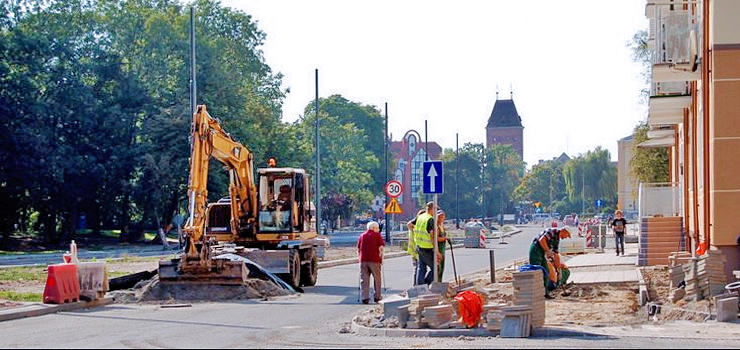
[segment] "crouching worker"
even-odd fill
[[[560,239],[568,238],[572,237],[567,227],[562,228],[548,228],[537,235],[530,245],[529,254],[529,265],[538,265],[548,272],[544,277],[543,280],[546,290],[546,297],[550,298],[549,291],[553,289],[549,284],[549,277],[548,258],[556,260],[555,267],[562,265],[560,262],[559,253],[556,259]]]
[[[547,259],[548,271],[548,281],[549,279],[548,288],[549,291],[553,290],[558,287],[566,284],[568,279],[569,279],[570,273],[569,269],[566,265],[562,263],[559,253],[555,253],[552,257]]]

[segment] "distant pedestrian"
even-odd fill
[[[614,233],[616,250],[616,255],[619,256],[621,246],[621,252],[624,257],[624,237],[626,229],[627,221],[623,218],[623,214],[621,210],[615,210],[615,219],[609,223]]]
[[[440,260],[439,252],[435,252],[433,242],[435,230],[435,221],[433,216],[434,212],[434,203],[429,201],[426,205],[426,211],[407,223],[407,227],[413,231],[413,236],[415,244],[417,248],[418,259],[416,285],[420,285],[424,284],[429,285],[434,281],[433,268],[434,264]]]
[[[380,234],[379,224],[374,221],[367,222],[367,230],[358,238],[358,252],[360,264],[360,279],[362,303],[369,304],[369,280],[371,274],[374,282],[374,301],[377,302],[382,299],[381,291],[382,285],[382,280],[381,275],[385,242]]]

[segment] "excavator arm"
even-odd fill
[[[210,259],[208,245],[205,239],[208,173],[211,156],[222,163],[229,169],[230,182],[229,187],[229,193],[231,204],[231,232],[235,241],[241,230],[256,231],[257,199],[257,191],[254,179],[253,164],[253,155],[247,148],[232,137],[224,130],[218,120],[210,116],[205,105],[199,105],[194,113],[191,132],[192,144],[188,193],[189,199],[189,217],[183,228],[183,234],[186,243],[185,252],[186,260],[200,259],[203,266],[209,264]]]

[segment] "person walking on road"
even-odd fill
[[[539,265],[543,270],[545,272],[549,271],[548,264],[548,258],[552,258],[554,266],[562,266],[558,252],[559,243],[561,239],[572,237],[567,227],[561,228],[547,228],[535,237],[530,245],[529,254],[529,265]],[[546,297],[550,298],[549,291],[553,289],[549,287],[548,278],[547,274],[543,274],[546,291]]]
[[[374,300],[376,303],[382,299],[381,291],[382,285],[382,280],[381,275],[385,242],[380,234],[379,224],[373,220],[367,223],[367,230],[359,237],[357,246],[360,264],[360,284],[362,303],[369,304],[369,285],[370,275],[372,275],[374,286]]]
[[[417,248],[418,260],[416,285],[420,285],[424,284],[429,285],[434,281],[433,268],[435,262],[439,260],[439,253],[434,251],[433,239],[437,239],[434,236],[435,229],[434,212],[434,203],[429,201],[426,205],[426,211],[407,223],[407,228],[413,231],[413,236],[415,244]]]
[[[621,250],[622,256],[624,256],[624,239],[626,228],[627,222],[624,218],[621,210],[615,210],[615,219],[609,223],[614,233],[615,241],[616,255],[619,256],[620,254],[620,246]]]

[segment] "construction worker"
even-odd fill
[[[567,227],[561,228],[547,228],[535,237],[530,245],[529,254],[529,264],[541,266],[544,272],[549,271],[547,259],[552,258],[554,266],[562,266],[558,252],[559,240],[572,237]],[[546,290],[546,297],[550,298],[549,291],[553,289],[549,282],[548,273],[546,273],[544,277],[544,282]]]
[[[444,226],[444,222],[446,218],[446,213],[442,210],[437,210],[437,235],[438,251],[441,256],[441,261],[439,262],[439,266],[437,270],[438,276],[438,280],[442,282],[444,272],[445,262],[445,245],[447,241],[446,230]]]
[[[548,278],[552,285],[559,286],[565,285],[570,276],[570,272],[568,266],[563,263],[560,257],[560,254],[556,252],[551,258],[547,258],[548,272]]]
[[[407,253],[411,256],[413,268],[413,276],[412,285],[416,285],[417,276],[418,260],[418,254],[416,245],[414,241],[413,228],[408,228],[408,240]],[[425,213],[427,211],[423,209],[417,213],[416,218]]]
[[[434,264],[440,260],[439,253],[434,251],[434,246],[433,242],[435,229],[435,221],[433,216],[434,212],[434,203],[429,201],[426,205],[426,211],[407,223],[407,228],[413,231],[413,236],[418,256],[416,283],[415,285],[430,284],[434,281],[433,270]]]

